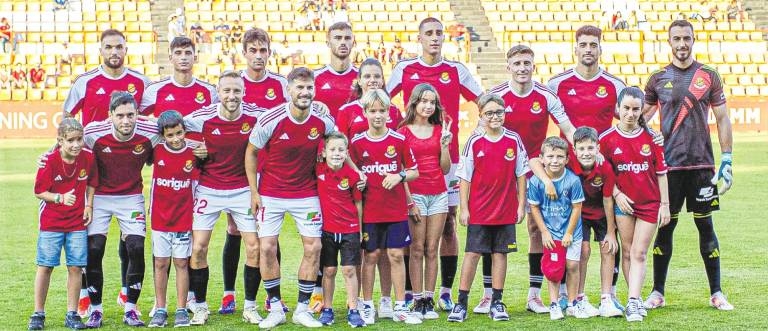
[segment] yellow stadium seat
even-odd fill
[[[48,88],[44,90],[43,89],[43,93],[42,100],[47,101],[56,101],[57,99],[57,89],[55,88]]]
[[[27,97],[26,90],[20,89],[12,89],[11,94],[11,100],[16,101],[23,101],[27,99]]]
[[[635,73],[640,75],[644,75],[649,73],[648,67],[646,64],[642,63],[639,63],[634,65],[634,71]]]
[[[760,95],[768,95],[768,86],[760,86],[759,91]]]
[[[724,54],[725,63],[734,64],[734,63],[738,63],[739,61],[736,53],[732,53],[730,52]]]
[[[724,63],[725,63],[725,60],[723,54],[719,53],[710,53],[708,54],[709,60],[709,62],[717,64]]]
[[[751,77],[752,76],[746,75],[742,75],[738,77],[738,84],[744,86],[750,85],[752,84]]]
[[[629,77],[628,75],[626,82],[628,86],[638,86],[642,85],[641,81],[641,77],[636,75],[630,75]]]
[[[758,86],[752,85],[746,87],[746,95],[749,96],[760,96],[760,89]]]
[[[752,75],[752,83],[755,85],[763,86],[766,85],[766,78],[763,74]]]
[[[554,64],[561,63],[559,57],[560,56],[556,53],[548,53],[544,55],[544,57],[545,63],[550,64]]]
[[[722,75],[729,74],[731,73],[730,65],[728,64],[720,64],[716,66],[717,68],[718,73]]]
[[[11,91],[8,89],[0,89],[0,101],[10,101],[11,99]]]
[[[744,65],[742,64],[736,63],[738,64],[731,64],[731,73],[736,74],[744,74]]]
[[[746,96],[746,91],[744,87],[740,86],[732,86],[730,87],[731,95],[734,96]]]
[[[760,53],[756,53],[751,55],[751,59],[753,63],[761,64],[766,62],[766,59],[764,54]]]

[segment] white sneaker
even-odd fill
[[[626,310],[626,320],[629,322],[643,322],[643,317],[639,311],[639,306],[643,304],[639,299],[632,299],[627,303]]]
[[[376,312],[375,308],[371,305],[367,305],[363,303],[359,303],[359,310],[363,319],[365,323],[365,324],[369,326],[374,324],[375,322],[375,318]]]
[[[720,291],[718,291],[718,292],[712,295],[710,299],[710,305],[715,308],[719,310],[728,311],[734,310],[734,306],[730,304],[724,294]]]
[[[652,292],[647,298],[643,304],[644,308],[649,309],[653,309],[660,308],[665,306],[665,302],[664,295],[657,291],[652,291]]]
[[[286,317],[284,312],[281,306],[277,306],[275,309],[271,309],[268,315],[258,324],[260,329],[270,329],[275,327],[286,322]]]
[[[544,314],[549,313],[549,309],[544,305],[540,297],[534,296],[533,297],[529,297],[526,305],[526,309],[537,314]]]
[[[242,316],[244,321],[247,323],[254,324],[259,324],[263,319],[260,315],[258,311],[256,306],[251,306],[253,307],[244,308]]]
[[[473,313],[480,314],[488,314],[490,311],[491,302],[491,298],[483,296],[477,306],[473,309]]]
[[[575,317],[579,319],[584,319],[592,317],[587,313],[587,312],[581,301],[574,306],[571,306],[567,307],[566,311],[566,315]]]
[[[153,304],[152,308],[149,313],[149,316],[150,318],[154,317],[155,314],[157,310],[156,304],[157,303]]]
[[[392,320],[396,322],[405,322],[405,324],[412,324],[410,325],[418,324],[422,324],[422,320],[415,315],[419,314],[421,313],[413,313],[405,309],[394,309]]]
[[[550,305],[549,309],[550,319],[553,320],[557,320],[564,319],[564,317],[561,309],[560,308],[559,304],[555,303],[554,303]]]
[[[392,301],[387,299],[382,298],[379,302],[378,319],[392,318],[393,314],[393,312]],[[362,307],[361,303],[359,301],[358,306],[358,307]]]
[[[583,309],[589,316],[590,317],[595,317],[600,315],[600,314],[599,310],[592,305],[589,301],[588,297],[585,295],[579,300],[579,304],[581,304]]]
[[[197,305],[193,311],[193,316],[190,321],[191,326],[192,325],[204,325],[207,321],[210,314],[210,312],[207,307],[204,307],[200,305]]]
[[[615,306],[611,298],[601,300],[599,308],[599,315],[603,317],[615,317],[622,316],[623,312]]]
[[[292,322],[295,324],[301,325],[305,327],[312,328],[318,328],[323,326],[321,322],[317,321],[313,316],[310,310],[303,310],[301,311],[297,309],[293,314],[292,318]]]

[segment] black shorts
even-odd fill
[[[341,266],[357,266],[361,264],[360,241],[360,233],[341,234],[323,231],[321,237],[322,248],[320,258],[320,267],[334,267],[338,266],[338,256],[341,255]]]
[[[411,240],[410,233],[407,220],[405,221],[386,223],[366,223],[363,227],[363,237],[362,248],[369,252],[379,249],[398,248],[404,248],[410,246]]]
[[[686,202],[686,211],[701,214],[706,214],[719,209],[719,198],[717,186],[712,184],[711,180],[715,173],[713,169],[698,169],[694,170],[680,170],[670,171],[667,173],[671,214],[678,214],[682,209],[683,203]]]
[[[490,253],[504,253],[517,252],[515,224],[499,225],[485,225],[469,224],[467,231],[467,236],[465,252],[470,252],[483,254]]]
[[[594,241],[599,242],[604,241],[607,231],[607,222],[605,217],[597,220],[582,219],[582,227],[583,241],[588,242],[591,237],[591,233],[590,229],[595,232]]]

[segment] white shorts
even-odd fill
[[[426,216],[430,216],[434,215],[448,212],[448,196],[447,192],[443,192],[443,193],[432,195],[412,194],[412,198],[415,204],[418,208],[421,215]]]
[[[123,236],[132,235],[146,236],[146,213],[144,201],[144,196],[141,194],[123,195],[118,196],[102,195],[95,195],[94,200],[93,219],[87,228],[88,235],[102,234],[107,235],[112,217],[117,218],[120,229]]]
[[[580,261],[582,245],[582,240],[574,240],[571,244],[571,245],[567,247],[566,256],[566,260],[575,261]]]
[[[275,198],[271,197],[261,196],[262,208],[257,214],[258,228],[258,237],[263,237],[278,236],[282,227],[286,212],[291,215],[295,222],[300,235],[306,237],[320,238],[322,233],[322,216],[320,210],[320,203],[318,197],[291,199]]]
[[[191,232],[169,232],[152,230],[152,252],[154,257],[158,257],[165,258],[170,257],[184,259],[190,257],[192,252],[191,239]]]
[[[230,190],[218,190],[198,185],[195,194],[195,203],[193,214],[193,230],[199,230],[212,231],[222,212],[230,214],[234,220],[239,232],[256,232],[256,223],[250,210],[251,196],[250,191],[248,187]]]
[[[452,162],[449,173],[444,176],[445,178],[448,194],[448,207],[455,207],[459,205],[459,179],[456,175],[456,172],[458,164]]]

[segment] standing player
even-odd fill
[[[242,103],[243,90],[243,81],[238,72],[226,71],[219,76],[217,92],[221,101],[187,115],[184,120],[185,126],[189,131],[201,134],[208,149],[208,161],[204,163],[201,170],[200,181],[195,192],[192,257],[190,263],[190,290],[195,293],[196,303],[191,324],[196,325],[206,324],[209,312],[206,300],[209,275],[207,252],[212,230],[221,213],[231,214],[246,245],[246,263],[244,273],[245,299],[243,318],[246,322],[254,324],[262,320],[254,304],[260,275],[259,268],[259,243],[256,233],[256,225],[249,208],[250,197],[244,165],[240,160],[245,152],[248,137],[258,118],[266,109]]]
[[[482,93],[482,89],[463,64],[443,59],[442,54],[442,48],[444,41],[444,27],[438,19],[430,17],[420,21],[418,39],[422,48],[422,53],[420,57],[401,61],[395,66],[387,86],[387,90],[392,97],[403,91],[403,100],[409,100],[411,92],[415,86],[421,83],[428,83],[436,89],[441,98],[441,103],[445,109],[447,115],[454,119],[450,130],[453,136],[453,140],[450,147],[451,164],[451,170],[446,177],[446,183],[448,188],[449,210],[440,247],[441,263],[441,293],[438,303],[445,310],[451,310],[453,303],[451,297],[451,290],[456,273],[458,257],[458,238],[456,234],[455,220],[456,208],[458,204],[458,180],[455,174],[457,164],[459,160],[458,142],[459,130],[459,109],[461,96],[468,101],[474,101]]]
[[[411,181],[418,177],[417,166],[411,150],[406,144],[404,136],[386,127],[386,123],[389,117],[390,100],[382,89],[370,90],[360,100],[370,127],[367,131],[354,137],[350,149],[350,158],[368,177],[368,184],[363,200],[363,246],[365,253],[363,268],[363,302],[362,315],[366,325],[373,325],[375,321],[372,297],[376,265],[383,250],[390,262],[391,276],[395,291],[395,306],[392,318],[395,322],[404,322],[408,324],[422,324],[421,319],[408,311],[405,300],[405,265],[402,252],[411,243],[408,225],[408,210],[416,211],[409,192],[403,183]],[[416,218],[421,217],[415,212]]]
[[[98,182],[94,198],[93,222],[88,226],[88,262],[86,273],[91,305],[91,312],[87,325],[91,329],[101,327],[103,316],[102,300],[103,286],[103,276],[102,263],[110,221],[114,215],[117,218],[122,238],[125,242],[128,259],[126,277],[127,297],[123,322],[131,326],[143,326],[144,324],[139,318],[136,306],[141,290],[144,273],[144,241],[146,233],[146,223],[141,170],[150,158],[153,149],[160,139],[156,125],[137,119],[137,104],[132,93],[116,91],[112,95],[110,103],[108,120],[92,122],[85,127],[84,140],[87,147],[93,151],[99,175],[91,177]]]
[[[460,189],[461,212],[460,221],[462,225],[468,226],[465,257],[462,267],[458,301],[448,317],[448,322],[463,322],[467,316],[469,291],[476,272],[477,264],[482,254],[492,254],[493,263],[492,278],[492,302],[489,316],[495,321],[509,320],[509,316],[502,300],[503,289],[507,271],[507,253],[516,251],[515,223],[523,222],[526,191],[526,175],[529,171],[527,153],[521,138],[514,132],[503,127],[505,110],[504,100],[497,95],[490,94],[480,97],[478,102],[479,112],[487,124],[484,134],[472,134],[465,146],[457,175],[461,178]],[[495,201],[493,206],[488,206],[487,201]]]
[[[298,303],[293,315],[293,322],[308,327],[321,327],[321,323],[314,319],[308,307],[317,276],[321,246],[322,220],[317,190],[317,178],[314,173],[317,160],[318,148],[324,136],[334,130],[334,121],[329,115],[320,115],[314,102],[315,86],[313,72],[306,68],[300,67],[291,71],[288,77],[288,90],[291,97],[289,102],[274,108],[260,117],[258,125],[251,134],[245,153],[245,166],[251,197],[251,211],[259,221],[260,261],[261,273],[270,301],[270,314],[259,324],[259,328],[271,328],[285,322],[285,313],[280,303],[280,271],[277,259],[277,242],[285,214],[289,212],[296,222],[303,246],[303,255],[298,274],[299,290]],[[257,181],[256,159],[258,151],[263,149],[268,152]]]
[[[351,51],[355,44],[354,37],[350,23],[344,22],[337,22],[328,28],[326,43],[330,51],[330,63],[327,65],[314,71],[315,83],[317,89],[315,100],[324,103],[329,109],[330,115],[335,119],[341,106],[350,101],[356,99],[354,95],[354,82],[357,78],[359,70],[352,65]]]
[[[669,30],[669,43],[673,51],[672,64],[652,74],[647,83],[644,110],[645,118],[649,120],[656,111],[660,110],[662,133],[666,140],[664,147],[665,157],[669,165],[669,187],[671,219],[670,225],[659,230],[654,246],[654,290],[645,302],[646,307],[650,309],[664,306],[665,283],[672,252],[673,233],[684,201],[688,212],[693,212],[694,220],[699,233],[700,252],[705,266],[711,294],[710,305],[720,310],[733,310],[732,306],[721,291],[720,276],[720,255],[718,239],[715,233],[711,213],[719,209],[719,196],[728,191],[732,184],[732,132],[721,77],[714,68],[697,62],[692,55],[695,38],[692,25],[683,19],[671,23]],[[708,115],[710,106],[716,119],[721,152],[721,163],[718,172],[714,173],[714,159],[708,127]],[[716,185],[720,178],[724,178],[724,184],[718,193]]]

